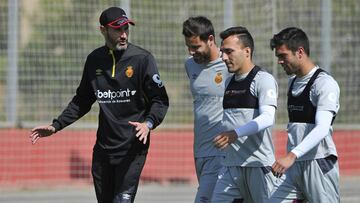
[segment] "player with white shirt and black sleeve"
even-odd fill
[[[223,166],[217,181],[212,199],[213,203],[251,202],[260,203],[265,203],[267,200],[277,179],[271,172],[271,165],[275,162],[274,149],[271,134],[271,127],[275,121],[275,113],[277,105],[278,86],[274,77],[263,69],[252,62],[252,57],[254,50],[254,43],[251,35],[246,28],[240,27],[232,27],[222,32],[220,35],[222,42],[220,50],[223,52],[222,59],[226,64],[229,72],[235,73],[225,90],[223,104],[224,111],[223,122],[224,130],[213,141],[216,147],[222,149],[225,153],[225,158],[222,164]]]
[[[189,79],[191,92],[193,96],[194,122],[194,155],[196,172],[199,184],[194,203],[206,203],[211,201],[213,190],[217,180],[217,176],[221,166],[221,160],[224,154],[214,146],[212,142],[214,138],[221,130],[221,123],[223,112],[222,104],[226,81],[233,75],[228,72],[225,64],[220,57],[220,52],[215,41],[215,34],[213,26],[210,20],[203,16],[189,17],[183,24],[183,33],[188,50],[191,57],[186,60],[185,65],[185,69]]]
[[[275,54],[278,59],[278,63],[283,67],[285,72],[291,76],[289,80],[288,101],[288,110],[289,122],[287,128],[288,134],[287,155],[276,160],[272,167],[275,174],[279,176],[284,174],[285,180],[279,186],[275,187],[271,198],[269,202],[273,203],[298,202],[321,203],[336,203],[340,202],[339,188],[339,172],[336,147],[332,138],[333,131],[332,124],[339,109],[339,102],[340,90],[336,81],[326,72],[314,64],[310,58],[309,40],[305,32],[298,28],[290,27],[281,31],[272,38],[270,43],[271,49],[275,49]]]

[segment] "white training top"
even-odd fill
[[[223,114],[223,109],[222,105],[226,80],[227,81],[232,75],[228,71],[225,63],[219,58],[206,64],[197,64],[191,56],[185,63],[186,72],[189,78],[191,92],[193,96],[194,124],[194,157],[200,157],[219,156],[223,153],[215,147],[212,140],[222,131],[221,122]]]
[[[336,148],[332,138],[333,129],[330,125],[333,114],[336,115],[340,107],[339,99],[340,91],[338,84],[330,75],[325,72],[321,72],[317,77],[310,89],[310,101],[316,108],[315,124],[307,123],[288,123],[288,135],[287,152],[291,151],[298,157],[297,161],[318,159],[319,158],[324,158],[330,155],[334,155],[337,156]],[[306,76],[296,79],[293,85],[292,94],[293,96],[297,96],[301,94],[311,77],[319,67],[314,67]],[[295,77],[294,76],[289,79],[289,87]]]
[[[278,87],[276,81],[272,75],[264,71],[259,71],[251,82],[250,87],[250,93],[258,99],[259,109],[243,108],[234,108],[224,109],[224,115],[223,124],[225,128],[224,131],[238,129],[253,122],[261,122],[262,119],[255,120],[262,115],[261,114],[272,111],[271,107],[276,108],[277,106]],[[270,166],[275,162],[274,152],[274,148],[271,135],[271,128],[262,129],[258,128],[254,134],[239,137],[236,142],[224,149],[226,153],[223,165],[228,166],[259,167],[266,166]],[[245,74],[240,77],[236,77],[235,80],[242,80],[249,74]],[[265,110],[259,111],[265,106]],[[270,107],[267,111],[266,106]],[[274,121],[274,118],[270,119]]]

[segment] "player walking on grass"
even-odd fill
[[[227,131],[220,134],[214,139],[215,146],[225,151],[225,156],[222,169],[215,187],[212,202],[217,203],[247,202],[258,203],[266,202],[269,196],[276,179],[271,172],[271,166],[275,160],[270,127],[275,123],[275,113],[277,105],[278,86],[273,76],[252,62],[252,57],[254,50],[254,44],[252,36],[245,27],[231,27],[220,34],[222,41],[220,50],[223,52],[222,59],[226,64],[229,72],[234,74],[226,88],[224,96],[223,105],[224,110],[223,125]]]
[[[203,203],[210,202],[213,191],[221,165],[220,161],[223,157],[220,150],[216,149],[212,143],[213,138],[220,132],[223,111],[222,104],[226,80],[232,75],[228,72],[225,64],[220,57],[220,52],[215,42],[215,35],[213,26],[210,20],[202,16],[191,17],[183,23],[183,33],[186,45],[191,56],[185,63],[186,72],[189,78],[191,91],[193,96],[194,120],[194,147],[195,167],[199,185],[195,200],[196,203]]]
[[[54,134],[79,119],[90,111],[92,105],[96,100],[100,105],[99,122],[96,142],[93,149],[92,172],[97,199],[99,203],[120,203],[134,202],[141,172],[144,166],[149,146],[150,131],[160,124],[164,118],[168,108],[168,97],[164,85],[160,79],[155,60],[151,53],[128,42],[129,30],[129,24],[135,25],[126,15],[122,8],[112,7],[103,11],[100,17],[100,30],[105,39],[106,44],[89,54],[86,61],[81,81],[74,97],[58,118],[53,120],[52,125],[35,127],[30,136],[33,145],[38,139]]]
[[[288,111],[289,121],[287,129],[288,132],[287,155],[276,160],[272,167],[275,174],[279,176],[285,173],[285,181],[277,187],[275,189],[270,202],[301,202],[304,200],[310,203],[335,203],[339,202],[339,172],[336,149],[332,137],[332,124],[339,109],[339,99],[340,91],[337,82],[327,73],[313,63],[309,57],[310,56],[309,41],[307,35],[299,28],[291,27],[285,29],[273,36],[270,43],[271,49],[275,49],[275,54],[278,59],[278,63],[283,67],[286,74],[291,75],[289,80],[288,101]]]

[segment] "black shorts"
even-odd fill
[[[140,177],[146,158],[146,154],[142,155],[131,155],[125,156],[110,160],[96,153],[93,154],[92,169],[92,173],[95,190],[97,199],[99,203],[129,203],[134,201],[138,186]]]

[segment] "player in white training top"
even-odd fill
[[[314,64],[310,58],[309,40],[304,31],[298,28],[290,27],[281,31],[272,37],[270,45],[274,49],[279,63],[287,74],[291,76],[289,80],[288,101],[288,110],[289,122],[287,128],[288,132],[287,155],[276,160],[272,167],[275,174],[279,176],[285,174],[285,181],[277,187],[276,187],[272,196],[270,202],[299,202],[320,203],[337,203],[340,201],[339,188],[339,172],[336,149],[332,137],[332,124],[339,109],[339,99],[340,91],[337,82],[327,73]]]
[[[277,104],[278,86],[273,76],[252,62],[252,57],[254,50],[254,42],[252,36],[245,27],[231,27],[220,34],[222,41],[220,50],[223,52],[222,58],[228,67],[228,71],[234,74],[226,88],[223,101],[224,115],[223,121],[224,131],[214,139],[214,144],[225,152],[225,158],[223,162],[223,167],[219,175],[218,181],[215,187],[212,202],[217,203],[249,202],[260,203],[264,203],[268,198],[274,184],[277,180],[271,172],[271,166],[275,160],[274,155],[274,149],[272,140],[270,127],[274,124]]]
[[[221,123],[223,111],[222,106],[225,84],[226,80],[232,75],[227,70],[225,63],[220,59],[220,52],[215,42],[215,35],[213,26],[210,20],[202,16],[191,17],[183,23],[183,33],[186,45],[191,56],[185,63],[186,72],[189,78],[191,92],[193,96],[194,120],[194,152],[196,172],[199,184],[198,190],[195,199],[195,203],[206,203],[210,201],[217,178],[218,173],[221,166],[220,162],[224,155],[212,144],[212,140],[221,130]]]

